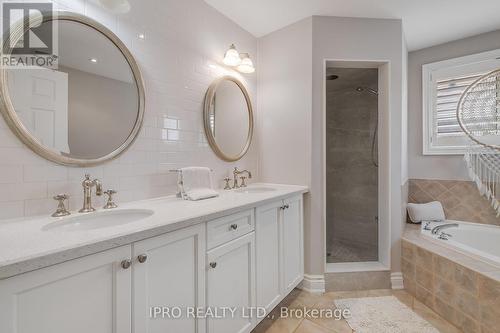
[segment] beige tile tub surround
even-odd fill
[[[426,203],[432,201],[440,201],[444,208],[446,216],[449,219],[496,225],[500,225],[500,220],[486,198],[481,196],[475,184],[471,181],[441,180],[411,179],[409,183],[408,203]]]
[[[492,266],[420,238],[419,229],[408,226],[402,244],[402,267],[405,289],[418,300],[452,323],[466,333],[487,332],[500,332],[500,268]]]

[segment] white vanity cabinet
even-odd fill
[[[114,249],[73,260],[13,277],[0,281],[0,333],[86,333],[90,332],[101,333],[130,332],[131,328],[130,310],[131,306],[131,267],[125,269],[121,266],[122,260],[129,260],[131,256],[131,246],[123,246]]]
[[[302,195],[291,195],[283,199],[271,201],[238,211],[226,216],[186,227],[133,243],[0,280],[0,333],[156,333],[171,332],[194,333],[249,333],[261,319],[256,311],[271,310],[303,279],[303,210]],[[188,309],[196,309],[188,315]]]
[[[205,308],[205,239],[204,224],[194,226],[133,243],[133,300],[132,309],[134,333],[157,333],[172,332],[201,333],[205,332],[204,321],[187,314],[188,308]],[[162,312],[154,316],[155,306],[158,312],[161,308]],[[169,313],[163,313],[164,308]]]
[[[278,201],[256,208],[256,278],[257,306],[265,308],[268,313],[294,288],[300,283],[303,278],[303,207],[302,195]]]
[[[132,333],[180,332],[193,333],[205,333],[204,320],[185,315],[187,307],[205,307],[205,225],[199,224],[124,246],[16,276],[0,281],[0,332],[4,333]],[[172,312],[163,315],[163,307],[171,312],[173,307],[181,309],[183,316],[177,319],[171,319]],[[162,313],[152,319],[150,311],[151,307],[162,307]]]
[[[208,267],[206,288],[207,292],[207,306],[217,312],[207,318],[207,333],[243,333],[250,332],[254,326],[255,318],[251,312],[255,307],[255,249],[254,232],[252,232],[222,245],[208,252],[207,257]],[[224,318],[219,318],[220,314]],[[226,310],[225,314],[222,312]]]
[[[304,274],[303,239],[303,203],[302,196],[294,196],[283,201],[284,205],[284,209],[282,211],[282,227],[281,240],[283,244],[282,248],[283,272],[283,293],[287,294],[301,282]]]
[[[281,217],[284,204],[282,200],[256,208],[256,255],[257,259],[256,276],[257,306],[266,308],[266,313],[273,309],[281,299],[282,291],[281,272],[283,272],[281,254],[282,252],[280,248],[282,244],[281,237],[282,226],[281,223]]]

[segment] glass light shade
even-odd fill
[[[237,66],[241,63],[241,59],[239,54],[237,50],[236,49],[234,44],[232,44],[228,50],[226,52],[224,56],[223,63],[228,66],[233,66],[231,67]]]
[[[131,6],[128,0],[99,0],[99,2],[102,6],[111,11],[114,13],[120,14],[124,14],[129,12],[131,8]]]
[[[241,56],[241,63],[238,65],[237,70],[243,73],[251,73],[255,72],[255,68],[252,61],[249,56],[248,53],[242,53]]]

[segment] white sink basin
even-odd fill
[[[67,231],[90,230],[122,225],[138,221],[154,214],[154,211],[146,209],[124,209],[120,210],[114,210],[102,211],[80,215],[70,216],[49,224],[43,227],[42,230],[60,230]]]
[[[255,193],[264,193],[269,192],[276,191],[276,189],[271,187],[256,186],[252,186],[252,187],[241,188],[235,191],[235,192],[242,193],[248,193],[246,194]]]

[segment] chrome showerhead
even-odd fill
[[[362,86],[355,88],[355,90],[359,92],[363,92],[366,91],[375,95],[378,95],[379,94],[378,90],[373,89],[368,87],[360,87]]]

